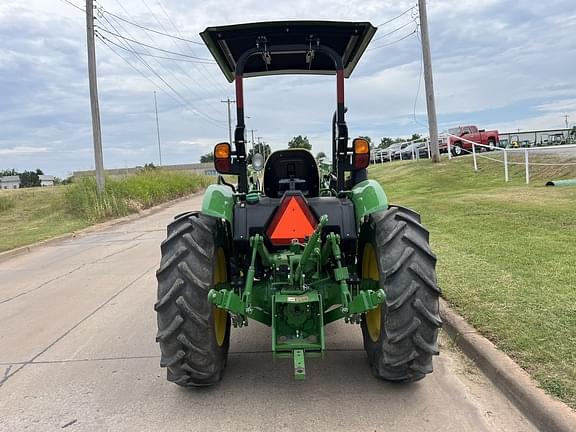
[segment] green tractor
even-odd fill
[[[271,327],[273,356],[293,359],[295,379],[305,379],[305,358],[323,356],[326,344],[324,326],[338,320],[361,327],[369,364],[375,376],[393,382],[414,382],[432,371],[432,356],[438,354],[439,294],[435,272],[436,258],[429,246],[429,234],[414,211],[390,204],[380,184],[366,177],[371,151],[365,139],[355,138],[350,144],[345,120],[344,79],[349,77],[377,29],[367,22],[294,21],[257,23],[208,28],[200,34],[229,82],[235,81],[237,114],[234,143],[220,143],[214,148],[215,168],[221,175],[237,177],[237,185],[227,184],[223,176],[205,191],[201,211],[178,215],[167,229],[167,237],[161,245],[162,259],[157,275],[158,283],[157,318],[162,367],[167,368],[167,379],[182,386],[210,386],[222,379],[230,344],[231,326],[242,328],[254,320]],[[287,73],[336,74],[337,107],[332,120],[332,164],[330,172],[321,176],[314,156],[305,149],[292,149],[273,152],[262,165],[262,158],[254,158],[253,169],[262,171],[262,186],[249,171],[246,154],[243,85],[243,77],[273,75]]]

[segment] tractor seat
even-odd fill
[[[264,174],[264,194],[271,198],[280,198],[287,190],[300,190],[305,197],[315,197],[319,196],[319,176],[318,167],[315,159],[309,151],[304,149],[289,149],[275,152],[271,154],[266,163]]]

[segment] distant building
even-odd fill
[[[39,175],[40,185],[41,187],[50,186],[54,186],[54,176],[48,175]]]
[[[19,176],[0,176],[0,189],[18,189],[20,186],[20,180]]]
[[[214,162],[209,162],[207,163],[179,164],[180,165],[165,165],[156,167],[157,169],[171,171],[185,171],[201,175],[214,176],[218,175],[214,168]],[[136,174],[145,168],[141,167],[126,168],[108,169],[105,170],[105,174],[110,176]],[[75,178],[85,176],[94,176],[95,172],[91,169],[86,171],[73,171],[73,177]]]

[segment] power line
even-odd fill
[[[201,116],[219,126],[218,121],[207,115],[200,112],[191,106],[183,96],[177,91],[146,62],[142,58],[137,57],[161,82],[173,92],[173,94],[171,94],[136,67],[109,45],[100,35],[96,34],[97,38],[115,54],[141,75],[149,81],[156,87],[157,87],[177,103],[192,111],[196,114]]]
[[[425,125],[419,122],[416,117],[416,107],[420,91],[423,71],[423,58],[424,57],[420,56],[420,63],[419,76],[417,90],[413,106],[413,119],[416,124],[422,126],[428,129],[428,125]],[[416,29],[416,35],[418,39],[420,44],[422,43],[420,37],[419,33]]]
[[[198,88],[205,88],[207,83],[201,83],[194,75],[189,72],[187,68],[183,68],[177,63],[175,63],[176,68],[182,73],[188,77],[192,81],[198,85]],[[124,6],[120,0],[115,0],[118,5],[131,20],[135,21],[134,17],[130,13]],[[153,12],[145,2],[145,5],[150,13],[166,33],[169,33],[166,29],[162,24],[156,17]],[[132,37],[132,35],[122,24],[122,22],[118,21],[119,26],[130,36]],[[154,44],[156,45],[153,37],[149,33],[145,32],[146,37]],[[177,50],[178,46],[175,40],[170,40]],[[213,108],[215,112],[219,112],[219,109]],[[195,68],[197,68],[195,64],[191,65]],[[215,107],[215,104],[210,106]],[[202,71],[199,68],[198,71]],[[195,54],[194,52],[191,53]]]
[[[165,94],[179,105],[183,106],[188,109],[188,107],[184,104],[172,94],[166,91],[162,86],[157,83],[135,66],[129,61],[108,44],[102,37],[97,35],[97,38],[109,49],[117,56],[122,60],[134,70],[147,80],[155,87],[157,87]]]
[[[372,42],[382,39],[404,28],[413,23],[416,23],[416,21],[417,20],[413,19],[412,20],[399,27],[372,40]]]
[[[126,23],[147,31],[154,33],[171,38],[202,46],[205,45],[201,42],[196,41],[177,36],[150,28],[134,22],[108,11],[101,7],[101,13],[110,15],[115,18]]]
[[[400,14],[397,16],[382,23],[377,25],[376,27],[380,27],[385,25],[395,20],[400,18],[409,12],[414,10],[415,9],[415,5],[411,7],[404,11]]]
[[[404,40],[417,32],[416,27],[412,32],[392,42],[374,47],[369,48],[365,51],[369,51],[386,47],[393,45],[399,42]]]
[[[144,60],[126,41],[119,37],[118,40],[123,42],[128,49],[128,50],[132,52],[141,63],[161,81],[178,97],[183,101],[185,106],[186,106],[200,116],[206,119],[215,123],[222,122],[204,113],[193,108],[191,104],[177,91],[155,70],[151,67],[149,63]],[[118,31],[114,25],[105,16],[104,18],[107,22],[117,33]],[[181,82],[176,78],[177,81]]]
[[[146,79],[153,85],[158,88],[177,103],[192,111],[202,117],[218,126],[220,126],[221,121],[214,119],[210,116],[191,107],[184,97],[179,93],[158,74],[153,69],[141,56],[146,54],[139,53],[131,48],[126,42],[124,42],[128,48],[123,47],[102,35],[95,32],[94,34],[103,44],[132,68]],[[132,53],[173,92],[182,100],[178,99],[168,92],[121,55],[113,48],[108,43],[115,45],[117,47]],[[85,9],[78,6],[68,0],[60,0],[85,13]],[[187,61],[192,63],[192,61],[183,59],[170,59],[172,60]],[[114,27],[113,24],[104,17],[105,20],[117,31]],[[160,57],[149,54],[148,55],[154,57]],[[106,31],[103,27],[99,29]]]
[[[121,38],[136,44],[152,49],[164,52],[170,54],[198,60],[210,63],[216,63],[210,59],[202,58],[185,54],[180,53],[173,51],[168,50],[150,45],[144,43],[136,40],[110,31],[102,27],[96,27],[103,31],[116,37]]]
[[[179,84],[187,89],[199,99],[202,97],[196,93],[189,85],[178,78],[170,68],[167,68],[155,58],[156,63],[177,81]],[[203,86],[183,68],[177,63],[175,63],[176,68],[189,77],[193,81],[197,83],[199,87]],[[126,40],[119,38],[116,39],[129,48],[129,51],[139,57],[136,51]],[[120,36],[120,32],[116,26],[109,20],[107,16],[101,16],[112,28]],[[124,26],[119,20],[117,23],[130,37],[134,39],[134,37]],[[217,116],[219,114],[219,109],[215,108],[216,105],[207,103],[207,106],[211,108]],[[128,16],[130,14],[119,1],[118,3]],[[155,44],[155,41],[147,32],[146,35],[151,42]],[[140,62],[144,62],[143,58],[139,58]],[[223,121],[215,120],[219,122],[224,123]],[[146,53],[151,53],[145,49]],[[150,67],[147,63],[145,66]]]
[[[113,48],[103,39],[101,35],[96,35],[97,38],[108,48],[116,55],[126,63],[134,70],[146,79],[156,87],[157,87],[176,102],[181,105],[180,101],[174,98],[174,96],[167,92],[160,86],[148,76],[130,62]]]
[[[221,83],[215,80],[212,73],[210,73],[206,67],[202,65],[197,69],[200,74],[216,88],[220,89],[221,91],[228,92],[228,88],[223,86]],[[157,0],[157,3],[170,24],[177,34],[182,37],[182,34],[177,27],[160,0]],[[141,0],[147,8],[152,14],[154,18],[162,28],[164,31],[168,32],[167,30],[147,4],[146,0]],[[191,52],[195,54],[193,47],[190,47]],[[172,41],[176,47],[177,46],[175,41]]]
[[[68,0],[61,0],[61,1],[70,5],[84,13],[86,12],[85,9],[79,6]]]
[[[110,39],[100,34],[100,37],[120,49],[133,53],[140,55],[161,59],[176,61],[191,63],[200,64],[213,64],[210,62],[205,62],[198,60],[191,60],[183,58],[179,58],[160,56],[149,53],[142,52],[132,51],[114,42]]]

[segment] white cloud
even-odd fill
[[[539,111],[550,112],[561,112],[568,111],[572,110],[572,111],[576,110],[576,98],[572,99],[566,99],[549,102],[536,106],[535,109]]]
[[[38,147],[20,146],[16,146],[11,148],[0,148],[0,155],[23,155],[43,153],[49,152],[51,149],[48,147]]]

